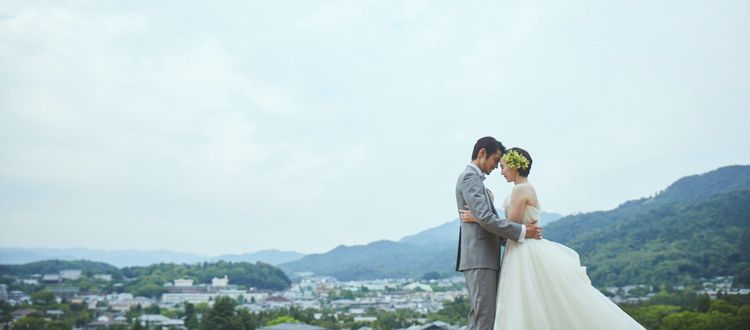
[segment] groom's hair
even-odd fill
[[[486,154],[489,155],[493,154],[500,150],[501,154],[504,154],[506,150],[502,143],[498,141],[495,138],[488,136],[480,138],[475,144],[472,154],[472,160],[476,160],[480,151],[483,147],[486,151]]]

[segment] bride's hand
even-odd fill
[[[477,222],[477,218],[474,217],[473,213],[469,210],[459,210],[460,215],[460,219],[465,222]]]

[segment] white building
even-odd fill
[[[123,299],[110,303],[111,308],[116,311],[125,312],[129,311],[131,307],[139,305],[142,307],[146,307],[151,305],[155,303],[154,301],[148,298],[142,297],[138,297],[130,299]]]
[[[228,276],[225,275],[223,278],[213,278],[212,281],[212,286],[215,287],[224,287],[228,286],[228,280],[229,282]]]
[[[174,282],[174,286],[177,287],[192,287],[194,282],[194,280],[188,279],[175,279]]]
[[[63,270],[61,271],[60,272],[60,276],[62,279],[69,280],[73,280],[73,281],[77,280],[81,277],[82,271],[80,270]]]
[[[61,278],[59,274],[46,274],[42,277],[42,281],[45,282],[58,282],[62,279]]]
[[[428,285],[417,282],[415,282],[404,286],[403,288],[406,290],[414,291],[419,290],[432,292],[432,287]]]
[[[207,303],[213,299],[214,294],[206,293],[164,293],[161,298],[161,304],[166,305],[178,305],[183,303],[188,302],[192,304]]]
[[[246,302],[251,303],[249,302],[254,302],[257,304],[263,303],[265,300],[269,295],[268,293],[245,293],[244,296]]]
[[[112,275],[108,274],[98,274],[94,275],[94,279],[106,281],[108,282],[112,280]]]
[[[173,326],[179,327],[184,326],[184,321],[179,319],[171,319],[161,315],[155,314],[146,314],[138,318],[142,325],[156,326],[160,326],[164,327]]]
[[[354,317],[354,322],[373,322],[377,320],[377,317],[367,316],[357,316],[359,317]]]

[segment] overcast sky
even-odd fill
[[[493,135],[506,145],[526,148],[535,160],[531,175],[544,210],[564,214],[612,209],[624,201],[653,195],[679,178],[734,164],[750,164],[750,3],[746,1],[436,1],[240,1],[234,2],[138,1],[0,1],[0,247],[83,247],[103,249],[164,249],[205,254],[240,253],[272,248],[318,254],[341,244],[362,244],[381,239],[396,239],[455,219],[455,181],[470,159],[472,145],[480,136]],[[509,194],[510,187],[496,171],[485,182],[499,197]]]

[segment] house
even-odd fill
[[[292,303],[291,301],[283,297],[279,296],[270,296],[265,299],[265,303],[271,307],[272,308],[282,308],[291,307]]]
[[[150,306],[150,305],[155,303],[155,301],[148,298],[142,297],[137,297],[135,298],[127,299],[122,299],[112,302],[110,302],[110,306],[113,310],[121,312],[126,312],[130,310],[130,308],[139,305],[142,307]]]
[[[110,274],[98,274],[94,275],[94,278],[98,280],[102,280],[108,282],[110,282],[112,279],[112,275]]]
[[[11,312],[11,316],[13,317],[13,320],[17,320],[37,312],[35,309],[20,309],[22,310],[18,310]]]
[[[460,327],[450,325],[450,324],[440,321],[435,321],[435,322],[419,325],[412,326],[408,328],[404,329],[399,329],[402,330],[458,330],[459,328]]]
[[[415,282],[404,286],[403,289],[413,291],[426,291],[431,292],[433,288],[429,285],[424,284],[417,282]]]
[[[174,282],[174,286],[177,287],[192,287],[194,282],[194,280],[188,279],[175,279]]]
[[[143,325],[168,327],[171,326],[180,327],[184,327],[184,321],[180,319],[171,319],[161,315],[155,314],[146,314],[139,317],[138,320]]]
[[[214,295],[206,293],[164,293],[161,298],[161,303],[165,305],[178,305],[187,302],[194,304],[203,303],[207,303],[213,299]]]
[[[34,286],[39,284],[39,280],[37,279],[23,279],[22,282],[25,285],[29,285]]]
[[[58,283],[62,281],[62,279],[59,274],[45,274],[42,278],[42,282],[47,283]]]
[[[302,323],[284,323],[260,328],[257,330],[327,330],[324,328],[320,327],[306,324]]]
[[[52,319],[57,320],[59,320],[64,314],[65,313],[61,310],[47,310],[46,313],[46,315]]]
[[[77,295],[78,295],[79,291],[80,291],[78,287],[66,286],[53,286],[55,287],[49,286],[51,287],[47,287],[47,289],[55,294],[55,296],[62,298],[71,298]]]
[[[80,279],[82,272],[81,270],[64,270],[60,271],[60,277],[64,280],[68,280],[75,281],[79,279]]]
[[[99,317],[96,320],[88,323],[84,328],[84,330],[95,330],[103,328],[108,328],[111,326],[116,326],[127,325],[127,318],[121,315],[119,316],[113,317],[110,315],[103,315]]]
[[[225,275],[223,278],[213,278],[212,281],[212,286],[215,287],[226,287],[228,284],[228,276]]]

